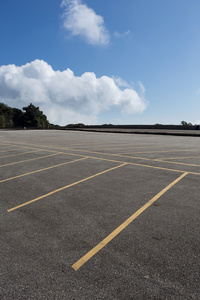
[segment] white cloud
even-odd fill
[[[62,17],[63,26],[71,35],[76,36],[80,36],[86,40],[89,44],[98,45],[105,45],[109,44],[109,34],[105,26],[103,17],[96,14],[94,10],[90,8],[80,0],[63,0],[61,6],[64,10]]]
[[[146,91],[144,86],[141,81],[138,81],[139,91],[139,95],[142,100],[145,100],[145,91]]]
[[[135,90],[130,88],[121,89],[116,84],[114,79],[106,76],[97,78],[95,74],[90,72],[86,72],[80,76],[75,76],[73,72],[69,69],[62,71],[54,71],[51,66],[42,60],[36,60],[21,66],[10,65],[4,66],[0,66],[0,101],[14,107],[21,108],[31,103],[40,107],[47,116],[50,122],[62,125],[73,123],[82,122],[86,124],[93,124],[98,123],[99,114],[116,108],[122,113],[127,114],[141,113],[146,107],[145,99],[141,98]]]
[[[112,77],[118,87],[130,88],[130,84],[129,84],[124,80],[121,78],[117,76],[114,76]]]
[[[126,30],[128,31],[122,32],[124,33],[114,32],[114,36],[118,38],[119,38],[129,35],[131,33],[130,30]]]

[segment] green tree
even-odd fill
[[[49,124],[48,120],[47,122],[47,118],[43,113],[43,112],[39,110],[39,107],[34,106],[31,102],[30,105],[26,107],[23,107],[23,109],[25,112],[22,117],[23,121],[23,126],[32,127],[41,127],[43,128],[48,126]]]
[[[9,107],[3,103],[0,103],[0,114],[1,118],[0,127],[12,127],[13,125],[13,109],[10,107]]]
[[[5,122],[4,115],[2,114],[0,114],[0,128],[4,128],[5,126]]]
[[[181,121],[181,125],[186,126],[192,126],[192,123],[184,121]]]
[[[22,110],[15,108],[13,108],[13,125],[16,127],[23,126],[23,118],[24,112],[23,114]]]

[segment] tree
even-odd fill
[[[186,126],[192,126],[192,123],[184,121],[181,121],[181,125]]]
[[[13,109],[10,107],[9,107],[3,103],[0,103],[0,117],[1,115],[0,122],[0,127],[12,127],[13,125]]]
[[[22,110],[15,108],[13,108],[13,125],[16,127],[23,126],[23,118],[24,112],[23,114]]]
[[[23,118],[23,126],[32,127],[41,127],[43,128],[49,125],[49,121],[48,123],[47,118],[43,113],[43,112],[39,110],[39,107],[34,106],[31,102],[30,105],[26,107],[23,107],[23,109],[25,112],[23,115],[22,120]]]
[[[49,127],[49,123],[46,116],[44,115],[42,111],[39,110],[39,107],[34,106],[32,103],[28,106],[23,108],[24,112],[21,110],[16,108],[12,108],[3,103],[0,103],[0,126],[1,128],[10,127],[25,127],[23,126],[30,127],[38,127],[40,128]]]

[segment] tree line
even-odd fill
[[[23,107],[22,110],[17,108],[14,108],[10,107],[3,103],[0,103],[0,128],[17,127],[24,127],[45,128],[49,128],[50,125],[47,119],[47,118],[39,108],[39,107],[34,106],[31,102],[27,107]]]

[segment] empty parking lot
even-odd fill
[[[200,238],[199,234],[200,224],[200,141],[198,137],[139,135],[66,131],[47,131],[43,130],[5,131],[1,130],[0,135],[0,156],[1,246],[1,299],[184,299],[200,299]]]

